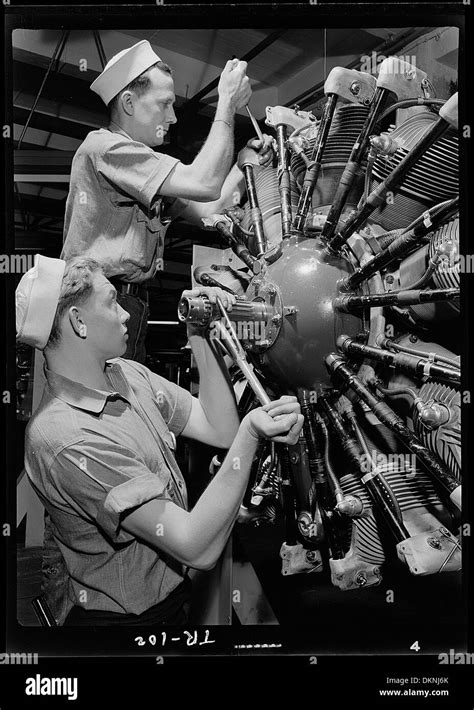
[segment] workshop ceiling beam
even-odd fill
[[[86,106],[89,111],[106,116],[106,108],[99,96],[90,90],[90,84],[98,74],[90,72],[84,72],[80,78],[60,73],[51,73],[43,89],[42,97],[63,104],[71,105],[77,107]],[[21,87],[21,92],[35,93],[41,84],[44,73],[44,69],[34,63],[33,57],[30,62],[13,60],[13,87]]]
[[[35,112],[32,116],[29,124],[31,127],[80,139],[84,139],[90,131],[92,127],[72,121]],[[24,125],[30,113],[28,110],[14,106],[13,113],[14,122]]]
[[[181,114],[188,115],[197,112],[201,106],[201,100],[218,86],[220,78],[220,74],[189,99],[181,110]],[[239,58],[243,61],[249,62],[268,47],[279,39],[283,35],[286,30],[284,29],[280,29],[271,33],[254,47]]]
[[[24,148],[14,151],[15,173],[36,172],[36,171],[46,173],[50,172],[63,173],[69,173],[71,162],[74,155],[74,151],[36,150],[28,150]]]

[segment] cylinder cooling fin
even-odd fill
[[[351,104],[345,104],[336,108],[329,132],[323,155],[323,165],[338,168],[344,168],[349,158],[353,146],[362,128],[368,113],[368,107]],[[319,121],[302,133],[308,144],[304,151],[308,159],[311,155],[318,137],[319,127]],[[299,185],[302,185],[305,167],[304,161],[299,156],[292,156],[291,163],[291,169]]]
[[[459,288],[460,284],[460,261],[459,238],[459,217],[457,217],[442,226],[434,232],[430,240],[429,247],[429,252],[430,258],[433,258],[437,251],[442,247],[448,246],[448,248],[439,269],[436,270],[433,275],[433,283],[438,288]],[[453,304],[458,312],[459,314],[459,304]]]
[[[322,159],[321,177],[314,189],[312,203],[314,208],[323,208],[329,206],[344,169],[350,156],[352,148],[363,126],[368,113],[368,107],[351,104],[345,104],[336,109],[329,132]],[[300,188],[303,182],[305,167],[305,163],[301,157],[292,154],[291,161],[291,170]],[[308,129],[303,135],[307,141],[307,145],[304,151],[307,158],[310,158],[318,138],[318,125]],[[349,195],[348,204],[356,204],[360,196],[363,175],[360,175],[356,185]],[[365,160],[362,167],[365,167]]]
[[[276,170],[272,168],[260,168],[255,171],[255,180],[260,207],[268,240],[268,249],[269,253],[273,249],[281,242],[282,234],[280,221],[281,211],[280,199],[278,189],[278,179]],[[291,204],[293,209],[296,209],[299,194],[295,178],[291,177],[290,187],[291,193]],[[243,228],[252,232],[252,227],[250,213],[250,208],[247,202],[242,223]],[[249,236],[249,241],[253,248],[253,236]]]
[[[428,417],[425,413],[428,407],[414,412],[414,424],[415,430],[422,441],[444,461],[459,481],[461,481],[461,396],[459,391],[441,383],[427,382],[420,388],[419,395],[423,402],[427,403],[434,411],[434,415]]]
[[[415,165],[394,195],[392,199],[388,201],[373,214],[371,219],[388,231],[407,226],[427,208],[456,196],[458,192],[459,152],[457,132],[452,128],[437,141],[426,152]],[[390,137],[398,147],[395,153],[389,156],[380,156],[375,160],[372,173],[371,189],[376,188],[405,157],[436,120],[436,114],[425,110],[409,118],[397,127],[393,126],[389,133]]]

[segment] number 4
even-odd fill
[[[416,641],[410,646],[410,650],[413,650],[417,652],[420,651],[420,646],[418,641]]]

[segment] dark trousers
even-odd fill
[[[147,330],[147,323],[149,315],[149,311],[148,302],[142,298],[134,295],[118,293],[117,299],[119,304],[131,315],[127,323],[128,333],[127,349],[122,357],[144,364],[146,356],[145,341]]]
[[[87,610],[82,607],[74,606],[65,620],[64,626],[145,626],[168,625],[179,626],[187,623],[189,615],[192,583],[186,576],[182,583],[177,586],[164,600],[146,610],[141,614],[126,614],[97,610]]]

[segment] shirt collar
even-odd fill
[[[48,369],[45,364],[44,370],[50,392],[54,396],[74,407],[97,414],[101,413],[109,399],[119,397],[130,404],[129,393],[129,386],[122,372],[120,365],[116,362],[110,362],[106,364],[106,375],[110,381],[112,386],[116,388],[116,391],[104,391],[88,387],[63,376]]]

